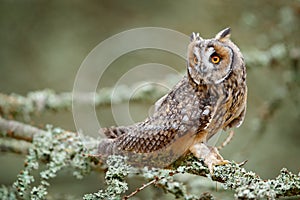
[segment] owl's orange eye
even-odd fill
[[[198,58],[196,57],[194,57],[194,64],[198,64]]]
[[[211,56],[211,62],[215,64],[218,64],[220,61],[220,57],[218,55],[215,55]]]

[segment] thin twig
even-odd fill
[[[154,179],[147,183],[142,185],[142,186],[136,189],[135,191],[128,195],[123,197],[122,200],[126,200],[131,197],[135,195],[142,190],[151,185],[154,184],[159,183],[157,182],[167,177],[163,176],[159,177],[155,176]],[[181,172],[177,171],[179,170],[175,170],[170,172],[169,171],[168,176],[173,176]]]
[[[147,187],[151,185],[156,183],[157,182],[163,178],[161,178],[155,177],[153,180],[145,184],[144,184],[140,187],[135,190],[135,191],[128,195],[123,197],[122,200],[126,200],[135,195],[139,192],[146,188]]]

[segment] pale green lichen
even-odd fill
[[[0,198],[3,200],[13,200],[17,199],[16,195],[14,191],[12,191],[12,189],[7,187],[3,185],[0,188]]]
[[[105,176],[105,180],[108,186],[105,190],[102,190],[102,189],[95,193],[83,195],[85,200],[90,200],[105,199],[114,200],[121,199],[121,195],[125,193],[128,189],[128,185],[125,179],[133,168],[126,164],[126,158],[121,156],[116,156],[112,155],[114,156],[109,156],[109,157],[106,162],[108,166],[108,169]]]
[[[282,169],[279,176],[273,180],[265,180],[261,179],[258,175],[253,172],[249,172],[234,163],[230,163],[230,164],[222,166],[217,166],[213,169],[215,169],[213,178],[217,180],[223,180],[225,188],[230,188],[235,190],[235,199],[263,199],[261,198],[269,199],[275,199],[279,197],[286,196],[295,196],[300,194],[300,179],[299,175],[293,174],[286,169]]]
[[[58,128],[52,129],[52,126],[47,126],[47,131],[42,134],[36,134],[33,139],[32,148],[30,148],[25,161],[25,169],[18,175],[17,180],[13,185],[13,187],[19,198],[24,199],[44,199],[48,193],[47,189],[50,185],[48,180],[56,177],[58,172],[64,168],[69,167],[74,169],[73,175],[78,178],[82,178],[85,174],[89,173],[91,167],[88,163],[90,162],[88,157],[83,155],[87,153],[80,138],[73,133],[64,131],[64,130]],[[37,183],[32,175],[33,170],[39,170],[40,165],[39,161],[43,161],[47,163],[46,168],[39,173],[40,179],[39,183]],[[32,184],[34,182],[39,185],[33,187]]]
[[[215,198],[211,194],[205,193],[199,196],[194,195],[189,193],[187,189],[187,185],[179,181],[175,180],[175,175],[178,174],[191,173],[196,175],[205,176],[209,173],[208,168],[204,165],[203,160],[196,160],[193,156],[189,155],[184,160],[174,163],[174,167],[180,163],[181,165],[171,170],[165,169],[148,169],[146,166],[142,171],[142,176],[149,180],[157,179],[156,185],[161,188],[167,193],[174,194],[175,198],[179,198],[187,200],[212,200]]]
[[[218,182],[222,182],[225,188],[235,190],[235,199],[261,199],[259,198],[273,199],[284,196],[295,196],[300,194],[300,176],[293,174],[286,169],[282,169],[280,175],[273,180],[262,180],[258,175],[251,171],[247,171],[236,163],[232,163],[222,166],[215,166],[213,176],[209,176],[209,171],[203,161],[190,155],[172,165],[172,170],[166,169],[150,169],[146,168],[140,169],[135,169],[126,163],[126,158],[121,156],[111,156],[106,161],[108,169],[105,176],[105,180],[107,185],[107,189],[101,189],[97,192],[92,194],[85,194],[84,199],[94,200],[99,199],[121,199],[125,194],[128,189],[128,185],[125,180],[130,174],[139,175],[145,178],[149,183],[161,188],[167,193],[173,194],[175,198],[180,198],[188,200],[203,199],[213,199],[213,195],[205,193],[200,196],[189,194],[187,189],[187,185],[181,182],[176,180],[174,175],[188,173],[197,175],[210,177]],[[93,164],[93,159],[87,156],[88,150],[84,148],[82,139],[77,134],[65,131],[59,128],[53,128],[47,125],[47,131],[41,131],[41,134],[34,134],[33,142],[28,151],[28,155],[26,156],[24,169],[20,172],[12,188],[0,187],[0,195],[1,199],[44,199],[48,197],[47,189],[50,185],[49,180],[56,177],[58,172],[65,168],[71,168],[75,177],[82,178],[89,173]],[[33,177],[34,171],[39,171],[39,177]],[[41,164],[43,166],[41,171]]]
[[[188,196],[186,187],[183,183],[175,181],[173,174],[177,173],[179,173],[172,170],[160,169],[149,169],[145,167],[142,172],[142,176],[149,180],[157,179],[157,181],[156,185],[160,187],[166,192],[173,194],[175,197],[176,198],[193,199],[194,196]]]

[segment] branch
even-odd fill
[[[124,85],[122,85],[117,88],[104,88],[95,94],[93,93],[84,93],[75,99],[73,99],[73,94],[68,92],[59,94],[57,94],[53,91],[48,89],[28,93],[27,97],[15,94],[8,95],[0,93],[0,116],[14,117],[20,115],[26,119],[30,118],[30,115],[37,114],[47,111],[68,110],[72,108],[72,99],[77,103],[86,104],[95,104],[95,106],[102,106],[109,105],[112,103],[119,103],[129,101],[152,101],[160,97],[165,94],[165,89],[161,88],[156,85],[146,85],[148,86],[139,90],[135,93],[136,86],[129,87]],[[165,84],[170,84],[170,79],[166,79],[169,83]],[[138,85],[143,83],[137,83]]]
[[[235,163],[229,163],[231,164],[220,166],[214,166],[214,173],[212,179],[219,182],[223,182],[225,188],[230,188],[235,190],[235,198],[242,199],[261,199],[265,198],[269,199],[273,199],[281,197],[294,196],[300,195],[300,173],[297,175],[293,174],[284,168],[280,172],[280,173],[275,179],[269,180],[264,180],[260,178],[257,174],[251,171],[248,171]]]
[[[56,94],[51,90],[43,90],[41,91],[31,92],[25,97],[20,95],[14,94],[8,95],[0,93],[0,115],[8,116],[13,117],[17,115],[21,115],[28,118],[31,114],[37,114],[45,110],[49,110],[68,109],[72,106],[72,97],[70,93],[66,93]]]
[[[32,145],[32,144],[25,141],[15,140],[8,139],[4,138],[1,138],[0,141],[0,152],[9,152],[19,154],[27,154],[30,147],[31,149]]]
[[[87,137],[84,138],[75,133],[66,131],[48,126],[46,131],[15,121],[0,118],[0,131],[8,140],[21,139],[28,141],[32,141],[32,145],[26,146],[28,154],[25,161],[25,168],[18,176],[18,180],[14,183],[12,191],[21,198],[34,198],[37,196],[45,197],[49,184],[48,180],[56,177],[57,172],[65,168],[73,168],[73,173],[77,178],[81,178],[95,168],[95,159],[89,157],[90,150],[84,149],[84,142],[88,140],[96,142],[95,140]],[[235,190],[235,197],[241,199],[250,199],[265,198],[272,199],[283,196],[293,196],[300,195],[300,174],[296,175],[283,168],[280,174],[277,178],[270,180],[263,180],[258,175],[253,172],[246,170],[237,164],[233,162],[223,166],[215,166],[212,180],[219,182],[224,184],[225,188],[229,188]],[[143,169],[139,174],[148,180],[159,179],[155,185],[162,188],[166,191],[175,195],[175,197],[183,197],[186,199],[196,199],[194,195],[189,195],[184,184],[173,180],[174,174],[183,173],[188,173],[200,176],[210,177],[209,171],[202,161],[188,155],[182,162],[180,166],[172,170],[162,169]],[[105,190],[99,190],[97,193],[85,195],[86,199],[101,199],[99,195],[104,199],[111,195],[120,197],[128,188],[124,178],[132,172],[133,168],[129,166],[121,156],[114,156],[107,160],[108,170],[106,174],[106,180],[109,187]],[[40,183],[32,185],[34,180],[32,175],[33,171],[39,169],[39,160],[46,162],[46,169],[40,172]],[[0,194],[5,190],[0,189]],[[139,169],[135,169],[134,174]],[[3,142],[3,137],[0,141]]]
[[[53,128],[48,125],[46,130],[42,130],[19,122],[0,118],[0,132],[6,139],[0,138],[1,143],[6,143],[6,151],[11,150],[12,152],[16,152],[14,146],[8,147],[8,145],[12,145],[15,141],[19,142],[20,140],[31,141],[32,144],[23,146],[23,152],[27,152],[24,168],[17,177],[17,179],[10,190],[10,193],[14,193],[17,199],[44,199],[47,194],[47,189],[49,186],[49,180],[56,177],[58,172],[66,168],[72,168],[73,174],[76,178],[81,178],[90,172],[91,169],[95,162],[89,157],[85,156],[89,152],[83,145],[82,138],[77,134],[63,130],[59,128]],[[39,177],[37,182],[32,174],[39,169]],[[0,195],[4,193],[8,190],[2,187],[0,190]],[[39,160],[44,162],[46,166],[41,169]]]
[[[23,123],[11,120],[7,120],[3,118],[0,117],[0,133],[4,136],[17,139],[23,140],[31,142],[34,136],[34,135],[39,133],[41,134],[45,134],[45,131],[29,125],[23,124]]]

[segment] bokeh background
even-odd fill
[[[81,64],[90,51],[102,41],[115,34],[132,28],[153,26],[173,29],[188,35],[195,31],[200,33],[204,38],[213,37],[217,32],[229,25],[232,29],[232,39],[245,54],[248,73],[247,80],[249,89],[247,114],[243,126],[235,131],[235,138],[221,152],[225,158],[239,162],[248,160],[245,168],[254,171],[264,178],[274,178],[284,166],[296,174],[300,171],[300,101],[300,63],[300,1],[295,0],[261,1],[257,0],[183,1],[165,0],[144,1],[134,0],[124,1],[120,0],[114,1],[57,1],[22,1],[0,0],[0,92],[7,94],[14,93],[25,95],[31,91],[49,88],[59,92],[72,91],[75,76]],[[99,87],[111,87],[120,77],[134,66],[151,62],[162,63],[184,73],[186,63],[181,59],[162,51],[152,50],[141,50],[122,56],[109,67],[100,82]],[[74,199],[85,193],[97,191],[103,183],[103,175],[95,173],[80,181],[72,177],[70,172],[66,171],[53,181],[53,187],[50,187],[50,195],[67,198],[70,194]],[[24,156],[0,153],[0,184],[8,185],[12,184],[23,165]],[[31,118],[36,125],[52,124],[69,130],[75,130],[72,113],[63,110],[55,113],[50,112]],[[216,185],[204,178],[187,176],[178,178],[188,183],[191,192],[201,193],[212,189],[213,193],[223,199],[224,191],[214,192]],[[145,118],[151,105],[147,103],[131,104],[133,119],[140,120]],[[99,119],[106,126],[114,125],[111,109],[107,106],[97,110]],[[161,196],[163,192],[157,189],[150,188],[140,194],[139,198],[174,198],[171,196]],[[131,191],[144,181],[138,178],[131,178]],[[223,133],[218,142],[220,143],[227,133]]]

